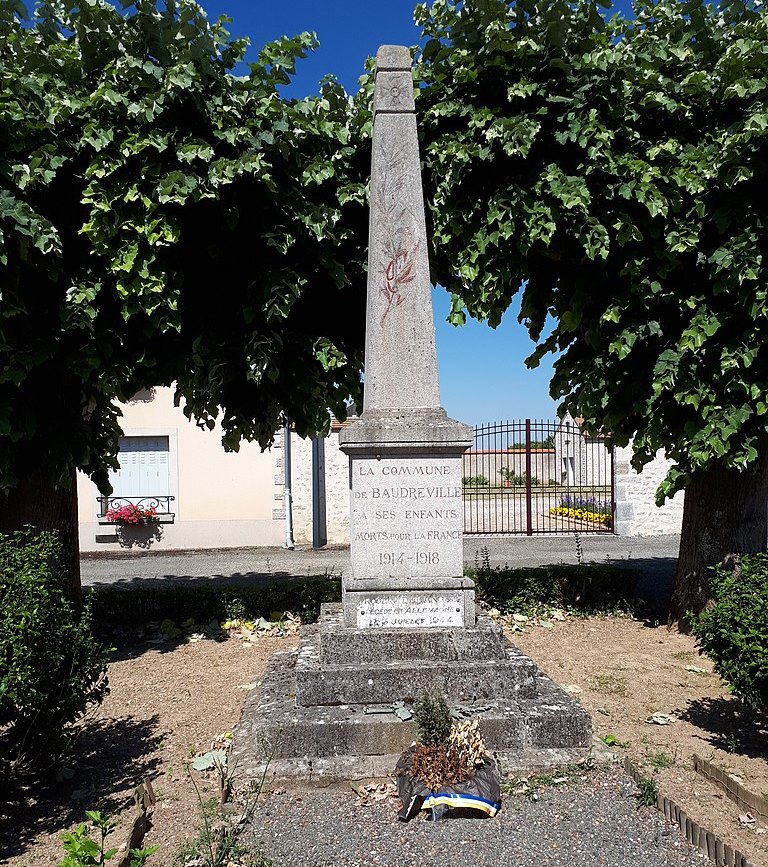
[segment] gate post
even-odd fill
[[[525,473],[526,507],[526,534],[531,537],[533,533],[532,522],[532,486],[531,482],[532,476],[531,447],[531,419],[525,419],[525,464],[526,468]]]

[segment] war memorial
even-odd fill
[[[525,768],[553,764],[585,755],[593,739],[589,714],[539,670],[533,661],[504,640],[500,626],[476,609],[473,581],[463,576],[461,456],[471,443],[471,427],[449,418],[440,403],[430,279],[410,53],[403,46],[382,46],[377,53],[371,175],[364,404],[360,418],[343,430],[339,441],[349,460],[352,573],[343,576],[341,604],[324,605],[318,623],[302,626],[297,650],[273,654],[260,688],[251,692],[235,735],[232,758],[242,775],[257,775],[269,757],[271,774],[308,781],[391,775],[398,757],[415,736],[409,706],[423,693],[445,696],[450,705],[478,719],[485,744],[509,767]]]

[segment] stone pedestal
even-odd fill
[[[407,410],[365,410],[359,420],[340,433],[340,447],[350,456],[351,540],[352,574],[343,581],[344,626],[348,627],[392,628],[473,626],[475,619],[473,582],[463,577],[463,543],[462,454],[471,442],[471,428],[448,418],[442,407]]]

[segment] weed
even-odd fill
[[[581,539],[579,532],[574,532],[574,540],[576,553],[577,565],[582,567],[583,563],[583,551]]]
[[[660,751],[650,758],[650,763],[653,769],[657,771],[671,767],[674,763],[674,759],[670,757],[663,751]]]
[[[173,863],[181,867],[191,862],[200,867],[226,867],[231,864],[238,864],[244,867],[271,867],[272,861],[260,852],[250,852],[241,840],[241,836],[251,823],[277,746],[268,749],[265,744],[265,764],[261,778],[246,790],[242,809],[238,815],[222,810],[233,789],[234,770],[228,771],[224,763],[216,763],[215,768],[219,781],[220,799],[212,798],[204,799],[188,763],[185,767],[197,798],[201,817],[201,821],[196,838],[182,847],[178,852]]]
[[[224,611],[228,620],[244,621],[248,619],[246,607],[243,601],[240,597],[234,597],[224,600]]]
[[[638,806],[652,806],[656,804],[658,797],[658,786],[656,780],[652,777],[647,778],[643,777],[637,783],[639,791],[637,796]]]
[[[114,830],[116,823],[99,812],[87,810],[86,816],[90,823],[80,823],[72,833],[65,833],[62,838],[65,857],[57,867],[102,867],[117,854],[117,848],[105,849],[106,838]],[[148,858],[158,850],[158,845],[146,848],[130,850],[130,867],[144,867]],[[96,840],[91,837],[92,831],[98,831],[100,839]]]
[[[452,722],[449,708],[443,695],[433,696],[425,694],[413,704],[413,714],[416,726],[418,742],[426,746],[435,747],[447,744],[450,736]]]
[[[616,746],[623,749],[627,749],[632,744],[629,741],[623,742],[619,740],[614,734],[610,733],[599,737],[602,742],[608,746]]]
[[[523,796],[532,801],[537,801],[542,790],[575,782],[591,773],[595,767],[591,757],[582,762],[570,764],[549,772],[535,773],[525,777],[511,777],[502,783],[502,791],[508,795]]]

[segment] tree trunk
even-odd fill
[[[724,560],[728,555],[751,554],[765,551],[768,543],[768,450],[762,456],[758,468],[753,472],[742,472],[717,466],[697,474],[686,487],[680,547],[669,614],[669,625],[678,624],[685,632],[690,627],[685,618],[687,612],[699,613],[705,608],[710,598],[707,568]]]
[[[21,529],[28,524],[40,529],[58,531],[63,550],[63,565],[65,569],[65,592],[70,599],[79,603],[81,598],[76,472],[72,470],[70,488],[61,488],[37,479],[31,479],[5,496],[0,492],[0,533],[8,533]]]

